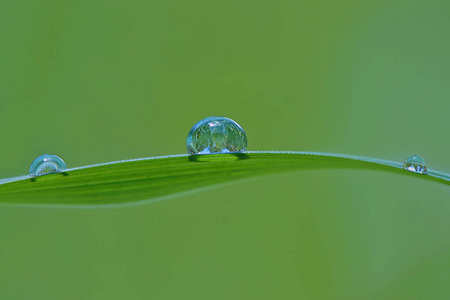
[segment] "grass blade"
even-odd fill
[[[97,206],[134,204],[141,201],[150,202],[164,199],[184,193],[212,187],[216,185],[262,175],[298,170],[329,169],[369,169],[401,174],[450,185],[450,175],[441,172],[430,170],[428,175],[420,175],[404,170],[401,163],[357,156],[310,152],[295,152],[256,151],[232,154],[195,156],[178,155],[128,160],[70,169],[62,173],[43,176],[35,178],[24,176],[0,180],[0,203],[17,204],[80,206]]]

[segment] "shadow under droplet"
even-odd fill
[[[209,162],[214,161],[235,160],[245,160],[250,158],[249,154],[236,152],[237,153],[217,154],[210,154],[196,155],[192,155],[188,156],[188,160],[192,162]]]
[[[48,178],[47,176],[51,175],[56,176],[60,175],[61,176],[66,177],[70,175],[66,172],[56,172],[58,173],[53,173],[45,174],[37,176],[30,178],[31,183],[32,182],[36,182],[39,178],[43,177],[44,178]]]

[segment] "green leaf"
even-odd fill
[[[391,172],[437,182],[450,185],[450,175],[429,169],[428,175],[420,175],[403,169],[401,163],[357,156],[307,152],[246,152],[244,153],[196,156],[177,155],[128,160],[70,169],[62,173],[52,174],[33,178],[25,176],[0,180],[0,203],[18,204],[59,205],[73,205],[77,206],[86,205],[96,206],[133,204],[141,201],[150,202],[164,199],[184,193],[198,191],[205,188],[211,188],[218,185],[256,176],[298,170],[331,169],[365,169]]]

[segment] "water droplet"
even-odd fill
[[[413,155],[413,156],[408,157],[403,166],[403,168],[412,172],[418,173],[421,174],[427,174],[427,167],[425,161],[422,157],[417,155]]]
[[[245,132],[239,124],[229,118],[223,117],[208,117],[196,123],[189,132],[186,142],[187,146],[188,154],[192,155],[211,154],[225,153],[242,152],[246,150],[247,146],[247,137]]]
[[[32,163],[29,170],[30,175],[35,176],[39,176],[54,173],[58,173],[68,168],[67,167],[64,161],[59,157],[55,155],[44,154],[36,158]]]

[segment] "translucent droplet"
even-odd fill
[[[247,137],[245,132],[239,124],[229,118],[223,117],[208,117],[198,122],[193,126],[188,135],[186,141],[188,154],[192,155],[211,154],[242,152],[246,150],[247,146]]]
[[[59,157],[55,155],[44,154],[36,158],[32,163],[29,170],[30,175],[35,176],[39,176],[54,173],[58,173],[68,168],[67,167],[64,161]]]
[[[413,155],[413,156],[408,157],[403,166],[403,168],[412,172],[418,173],[421,174],[427,174],[427,167],[425,161],[422,157],[417,155]]]

